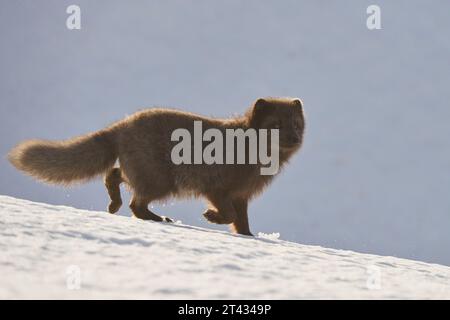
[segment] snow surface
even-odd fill
[[[385,257],[299,244],[275,239],[280,235],[262,235],[256,238],[232,235],[222,231],[209,230],[180,224],[146,222],[132,218],[112,215],[105,212],[96,212],[32,202],[0,195],[0,299],[33,298],[133,298],[174,299],[178,298],[199,299],[271,299],[384,298],[388,299],[409,298],[450,298],[450,267],[390,257]],[[373,274],[380,275],[374,281]]]

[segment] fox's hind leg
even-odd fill
[[[121,169],[116,167],[109,170],[106,175],[104,181],[106,187],[111,200],[108,206],[108,211],[111,213],[116,213],[120,208],[122,204],[120,189],[120,184],[124,181],[121,173]]]
[[[146,137],[136,136],[125,143],[119,160],[121,169],[122,177],[130,188],[133,194],[132,199],[129,206],[134,216],[140,219],[147,220],[173,222],[171,219],[160,216],[149,210],[148,206],[150,202],[155,201],[162,200],[170,195],[171,190],[173,190],[173,181],[170,170],[167,166],[163,165],[160,153],[156,152],[154,147]]]
[[[167,222],[173,222],[173,220],[167,217],[162,217],[158,215],[157,215],[148,209],[148,205],[150,201],[148,198],[139,197],[135,194],[132,199],[130,203],[130,208],[132,211],[135,217],[145,220],[150,220],[160,222],[164,221]]]

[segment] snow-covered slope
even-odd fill
[[[181,298],[204,299],[241,298],[245,299],[356,298],[450,298],[450,267],[390,257],[384,257],[303,245],[279,240],[264,235],[254,238],[232,235],[228,233],[174,224],[153,223],[107,213],[86,211],[62,206],[55,206],[0,196],[0,298],[149,298],[160,299]]]

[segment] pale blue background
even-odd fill
[[[205,1],[2,1],[0,5],[0,153],[0,193],[27,199],[102,211],[107,205],[106,191],[100,181],[69,189],[40,184],[14,170],[5,159],[8,150],[21,140],[31,138],[62,139],[99,129],[143,107],[155,105],[172,106],[207,115],[224,116],[241,112],[258,96],[298,96],[304,100],[308,125],[304,149],[264,195],[251,205],[251,225],[254,232],[281,232],[281,238],[302,243],[417,259],[450,265],[450,83],[450,1],[376,1],[382,8],[382,30],[370,31],[366,28],[366,7],[375,1]],[[158,206],[157,211],[193,225],[213,227],[202,220],[203,203],[198,200]],[[82,8],[82,31],[68,31],[65,25],[66,7],[74,2]],[[129,215],[126,204],[120,213]]]

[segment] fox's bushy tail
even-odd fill
[[[18,169],[42,181],[49,183],[67,185],[88,180],[104,173],[114,165],[118,156],[116,139],[116,135],[114,131],[110,129],[106,129],[94,133],[62,141],[34,140],[24,141],[11,150],[8,156],[9,161]]]

